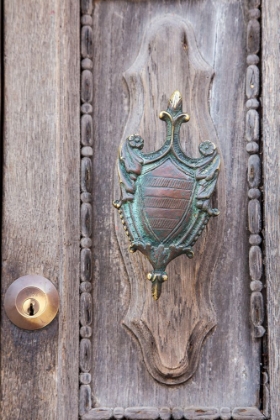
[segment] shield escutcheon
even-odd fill
[[[159,160],[157,167],[151,169],[147,168],[147,172],[143,174],[139,181],[139,186],[135,194],[136,206],[143,213],[142,220],[147,232],[152,233],[155,241],[169,246],[172,242],[188,222],[191,214],[190,207],[195,181],[192,175],[188,173],[178,166],[172,158]]]
[[[209,141],[202,142],[199,147],[201,158],[191,158],[186,155],[181,147],[179,134],[181,125],[189,120],[189,116],[182,112],[182,98],[179,91],[175,91],[170,99],[167,111],[161,112],[160,118],[166,122],[167,131],[166,140],[161,149],[152,153],[143,153],[144,140],[138,134],[128,137],[121,148],[118,160],[119,177],[121,189],[121,198],[113,203],[118,210],[128,237],[131,243],[130,252],[141,251],[149,260],[154,270],[146,275],[152,283],[152,291],[153,297],[156,301],[161,293],[162,283],[167,280],[166,267],[170,261],[182,254],[186,254],[189,258],[193,257],[193,246],[207,224],[211,216],[217,216],[219,212],[211,207],[211,198],[215,188],[218,176],[220,164],[220,158],[215,145]]]

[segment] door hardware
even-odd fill
[[[23,329],[32,330],[41,329],[50,323],[57,314],[59,306],[59,298],[57,290],[51,281],[39,275],[26,275],[15,280],[9,287],[6,292],[4,302],[4,308],[9,319],[18,327]]]
[[[220,164],[220,157],[214,144],[207,140],[199,144],[200,158],[189,158],[182,149],[180,142],[180,130],[182,123],[189,122],[190,116],[182,112],[182,98],[179,91],[175,91],[171,97],[166,111],[161,112],[159,118],[166,122],[166,141],[160,150],[150,153],[143,153],[144,140],[137,134],[129,136],[121,146],[118,161],[119,180],[121,189],[121,198],[113,203],[118,210],[126,233],[131,243],[130,252],[140,251],[147,257],[154,269],[146,276],[152,283],[152,294],[155,301],[159,298],[161,293],[162,283],[167,280],[166,267],[170,261],[182,254],[186,254],[189,259],[193,257],[193,246],[206,226],[211,216],[218,216],[219,210],[211,207],[211,198],[216,186]]]

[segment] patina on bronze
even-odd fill
[[[211,208],[211,197],[214,191],[218,176],[220,164],[220,158],[215,145],[209,141],[202,142],[199,146],[201,157],[197,158],[191,158],[186,155],[181,147],[179,134],[182,123],[189,121],[189,116],[182,112],[182,98],[179,91],[175,91],[170,99],[167,110],[160,113],[160,119],[165,121],[167,129],[166,141],[160,150],[148,154],[141,151],[144,145],[144,140],[137,134],[131,136],[126,139],[120,150],[118,161],[119,178],[121,190],[121,198],[113,203],[118,210],[127,235],[131,243],[130,248],[131,253],[138,250],[146,256],[154,269],[147,276],[152,283],[152,295],[156,301],[160,296],[162,283],[167,280],[166,267],[170,261],[182,254],[186,254],[190,258],[194,257],[192,247],[207,224],[211,216],[218,216],[219,210]]]

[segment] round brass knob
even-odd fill
[[[54,285],[47,279],[38,275],[26,275],[15,280],[9,287],[5,295],[4,306],[8,318],[18,327],[29,330],[34,330],[42,328],[49,324],[57,314],[59,306],[59,298],[58,293]]]

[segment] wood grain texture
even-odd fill
[[[261,230],[262,223],[261,216],[261,209],[260,202],[256,199],[252,199],[248,204],[248,225],[250,233],[254,234],[258,234]]]
[[[261,420],[265,418],[263,414],[256,408],[246,408],[241,407],[239,408],[235,408],[232,413],[232,419],[235,420],[243,420],[248,419]]]
[[[255,19],[251,19],[248,25],[247,32],[247,47],[248,53],[252,54],[256,54],[259,52],[260,44],[260,23]]]
[[[92,321],[92,301],[91,294],[85,292],[80,294],[80,322],[81,326],[84,326],[91,325]]]
[[[94,260],[93,283],[93,304],[92,377],[93,407],[185,407],[253,407],[259,405],[260,372],[259,367],[260,343],[252,338],[249,326],[250,302],[247,225],[247,185],[246,172],[248,156],[245,150],[246,142],[244,138],[246,109],[257,109],[259,105],[258,99],[252,98],[245,109],[244,102],[246,74],[247,2],[232,1],[224,2],[214,0],[197,2],[187,1],[144,1],[96,1],[93,14],[94,50],[93,75],[100,75],[94,79],[93,112],[94,147],[93,162],[93,250]],[[226,221],[225,228],[211,246],[215,249],[221,247],[215,268],[209,259],[204,259],[205,268],[212,279],[212,303],[217,315],[217,326],[213,334],[208,337],[202,351],[201,361],[193,378],[185,384],[171,388],[158,383],[148,374],[140,349],[133,335],[128,335],[121,323],[127,311],[131,291],[127,279],[128,273],[120,258],[120,251],[113,230],[113,209],[111,203],[114,198],[113,185],[116,158],[120,140],[124,135],[125,126],[131,117],[130,112],[132,98],[122,74],[134,63],[139,52],[144,33],[154,19],[170,14],[191,21],[201,56],[215,71],[209,96],[209,109],[219,139],[224,162],[222,167],[226,205],[222,203],[221,193],[216,196],[216,204]],[[158,68],[156,59],[151,60],[150,70],[145,92],[149,92],[148,84],[154,88],[145,99],[144,110],[139,108],[141,122],[133,128],[134,133],[141,130],[148,152],[157,149],[165,137],[164,126],[157,118],[157,114],[166,107],[166,101],[173,89],[180,89],[184,98],[187,84],[181,87],[182,80],[181,65],[186,46],[182,36],[181,48],[182,54],[178,57],[173,55],[172,42],[163,40],[157,51],[151,50],[151,57],[164,54],[165,68]],[[166,311],[166,319],[159,323],[155,312],[145,312],[153,329],[159,331],[159,336],[174,340],[173,350],[176,360],[180,360],[181,343],[186,339],[184,334],[178,335],[174,328],[175,321],[181,319],[184,296],[180,295],[181,278],[199,270],[207,235],[215,232],[214,221],[195,248],[199,259],[190,266],[187,258],[181,257],[169,265],[174,281],[166,285],[167,297],[170,289],[175,295],[175,305],[161,299],[161,312]],[[194,124],[182,132],[183,146],[189,155],[196,155],[199,129]],[[149,284],[139,276],[138,288],[147,288],[147,308],[150,300]],[[172,351],[164,355],[167,362],[172,364]],[[160,349],[165,353],[165,341],[161,340]],[[252,187],[250,194],[255,198],[258,193]],[[196,123],[204,125],[197,115]],[[144,264],[136,269],[142,273]],[[186,281],[192,294],[191,282]],[[180,346],[176,347],[176,340],[180,340]],[[256,64],[256,59],[251,58],[252,64]]]
[[[89,339],[85,338],[82,338],[80,342],[80,370],[83,372],[89,372],[91,369],[91,360],[92,356],[91,343]]]
[[[92,208],[91,204],[87,203],[82,203],[81,208],[81,233],[83,237],[90,237],[92,232]]]
[[[115,407],[113,413],[113,415],[116,420],[121,419],[123,418],[124,414],[124,409],[121,407]]]
[[[263,265],[262,254],[261,250],[259,246],[253,246],[250,248],[249,255],[249,261],[250,275],[252,280],[255,281],[261,280],[261,279],[263,272]]]
[[[246,151],[250,154],[255,154],[259,152],[259,147],[258,143],[255,142],[251,142],[246,145]]]
[[[86,414],[90,410],[91,406],[91,389],[90,385],[86,385],[82,384],[80,387],[79,394],[79,414],[82,415]],[[86,416],[83,418],[87,418]]]
[[[91,281],[92,267],[92,254],[90,249],[86,248],[85,248],[81,250],[80,269],[80,276],[82,281],[87,282]]]
[[[139,342],[147,368],[153,377],[160,382],[168,384],[177,384],[187,381],[194,373],[198,365],[202,346],[206,337],[216,324],[216,319],[211,300],[210,292],[212,275],[208,272],[213,272],[219,252],[218,238],[222,234],[226,218],[222,215],[209,223],[202,245],[194,246],[194,257],[192,261],[185,259],[175,276],[174,267],[179,265],[179,260],[174,261],[167,269],[169,279],[158,302],[153,302],[146,279],[146,274],[149,270],[147,261],[140,252],[132,255],[128,249],[128,243],[122,228],[122,220],[115,214],[115,229],[130,283],[131,297],[128,310],[123,323],[131,333],[135,335]],[[130,68],[125,70],[124,77],[129,90],[130,104],[130,115],[123,133],[122,143],[135,131],[146,134],[144,138],[146,146],[151,150],[158,150],[164,142],[164,138],[155,134],[162,131],[162,124],[154,107],[149,108],[149,103],[152,95],[158,110],[162,101],[178,84],[185,93],[183,97],[183,110],[192,116],[184,133],[189,140],[192,151],[187,154],[191,157],[198,154],[199,145],[202,141],[209,140],[220,150],[220,145],[208,110],[208,99],[210,83],[213,76],[213,70],[205,61],[198,50],[192,26],[187,21],[170,14],[152,20],[144,34],[139,54]],[[220,174],[215,197],[220,206],[224,209],[224,172]],[[115,178],[115,198],[119,197],[119,179]],[[168,67],[166,62],[178,60],[178,65]],[[162,174],[168,175],[167,165]],[[210,246],[213,242],[218,245],[214,248]],[[175,173],[177,177],[181,176],[179,171]],[[182,198],[182,190],[177,190]],[[182,54],[182,41],[185,47]],[[145,194],[152,194],[150,189]],[[166,109],[168,100],[162,110]],[[180,308],[176,310],[179,300]],[[156,69],[152,64],[157,63]]]
[[[259,113],[255,110],[249,110],[246,115],[246,139],[249,141],[255,141],[255,142],[259,140]]]
[[[20,330],[9,322],[3,310],[1,322],[1,367],[2,371],[1,392],[1,420],[18,419],[78,419],[78,334],[79,240],[79,161],[79,13],[79,2],[69,0],[42,2],[31,0],[23,5],[17,0],[5,1],[5,72],[4,185],[2,241],[2,299],[8,286],[19,276],[27,274],[40,274],[50,279],[58,288],[60,299],[59,316],[43,330],[34,332]]]
[[[263,160],[264,194],[265,200],[264,205],[265,251],[267,291],[268,346],[269,356],[269,377],[271,401],[271,419],[276,420],[280,419],[280,360],[279,356],[280,340],[280,290],[279,286],[280,270],[280,200],[280,171],[279,167],[280,157],[279,141],[280,123],[279,117],[280,97],[280,53],[279,48],[280,36],[279,32],[280,18],[280,6],[278,2],[264,2],[262,8],[262,78],[263,86],[262,90],[263,104]]]
[[[270,392],[269,379],[268,372],[263,372],[262,378],[263,380],[263,410],[262,410],[264,414],[267,418],[270,418]]]
[[[91,192],[92,184],[92,163],[90,158],[86,157],[83,157],[81,161],[81,191],[84,192]],[[85,115],[82,117],[89,117],[89,115]]]
[[[160,407],[158,411],[159,413],[159,418],[162,420],[169,420],[171,417],[171,409],[168,407]]]
[[[80,373],[79,380],[80,378],[80,383],[88,385],[86,384],[90,384],[91,380],[91,374],[89,373]]]
[[[257,66],[255,65],[251,65],[247,68],[246,77],[246,96],[249,98],[253,98],[258,96],[259,94],[260,83],[259,70]]]
[[[255,188],[259,187],[261,179],[261,164],[259,155],[254,154],[256,155],[251,155],[248,160],[248,183],[250,188]]]
[[[91,116],[87,115],[83,115],[81,119],[81,141],[82,145],[87,146],[92,146],[93,141],[92,132],[93,131],[92,120]]]
[[[112,418],[113,410],[110,408],[97,408],[91,410],[81,418],[84,420],[108,420]]]
[[[174,407],[171,409],[167,407],[156,408],[156,407],[144,407],[129,407],[125,409],[121,407],[117,407],[114,409],[106,407],[101,407],[92,409],[82,416],[82,420],[109,420],[113,419],[134,420],[171,420],[247,420],[263,420],[266,418],[262,412],[258,409],[253,407],[240,407],[232,409],[223,406],[221,409],[211,407],[207,408],[192,407],[188,408],[178,407]],[[81,387],[84,392],[89,388]],[[86,401],[86,395],[83,393],[83,397]]]

